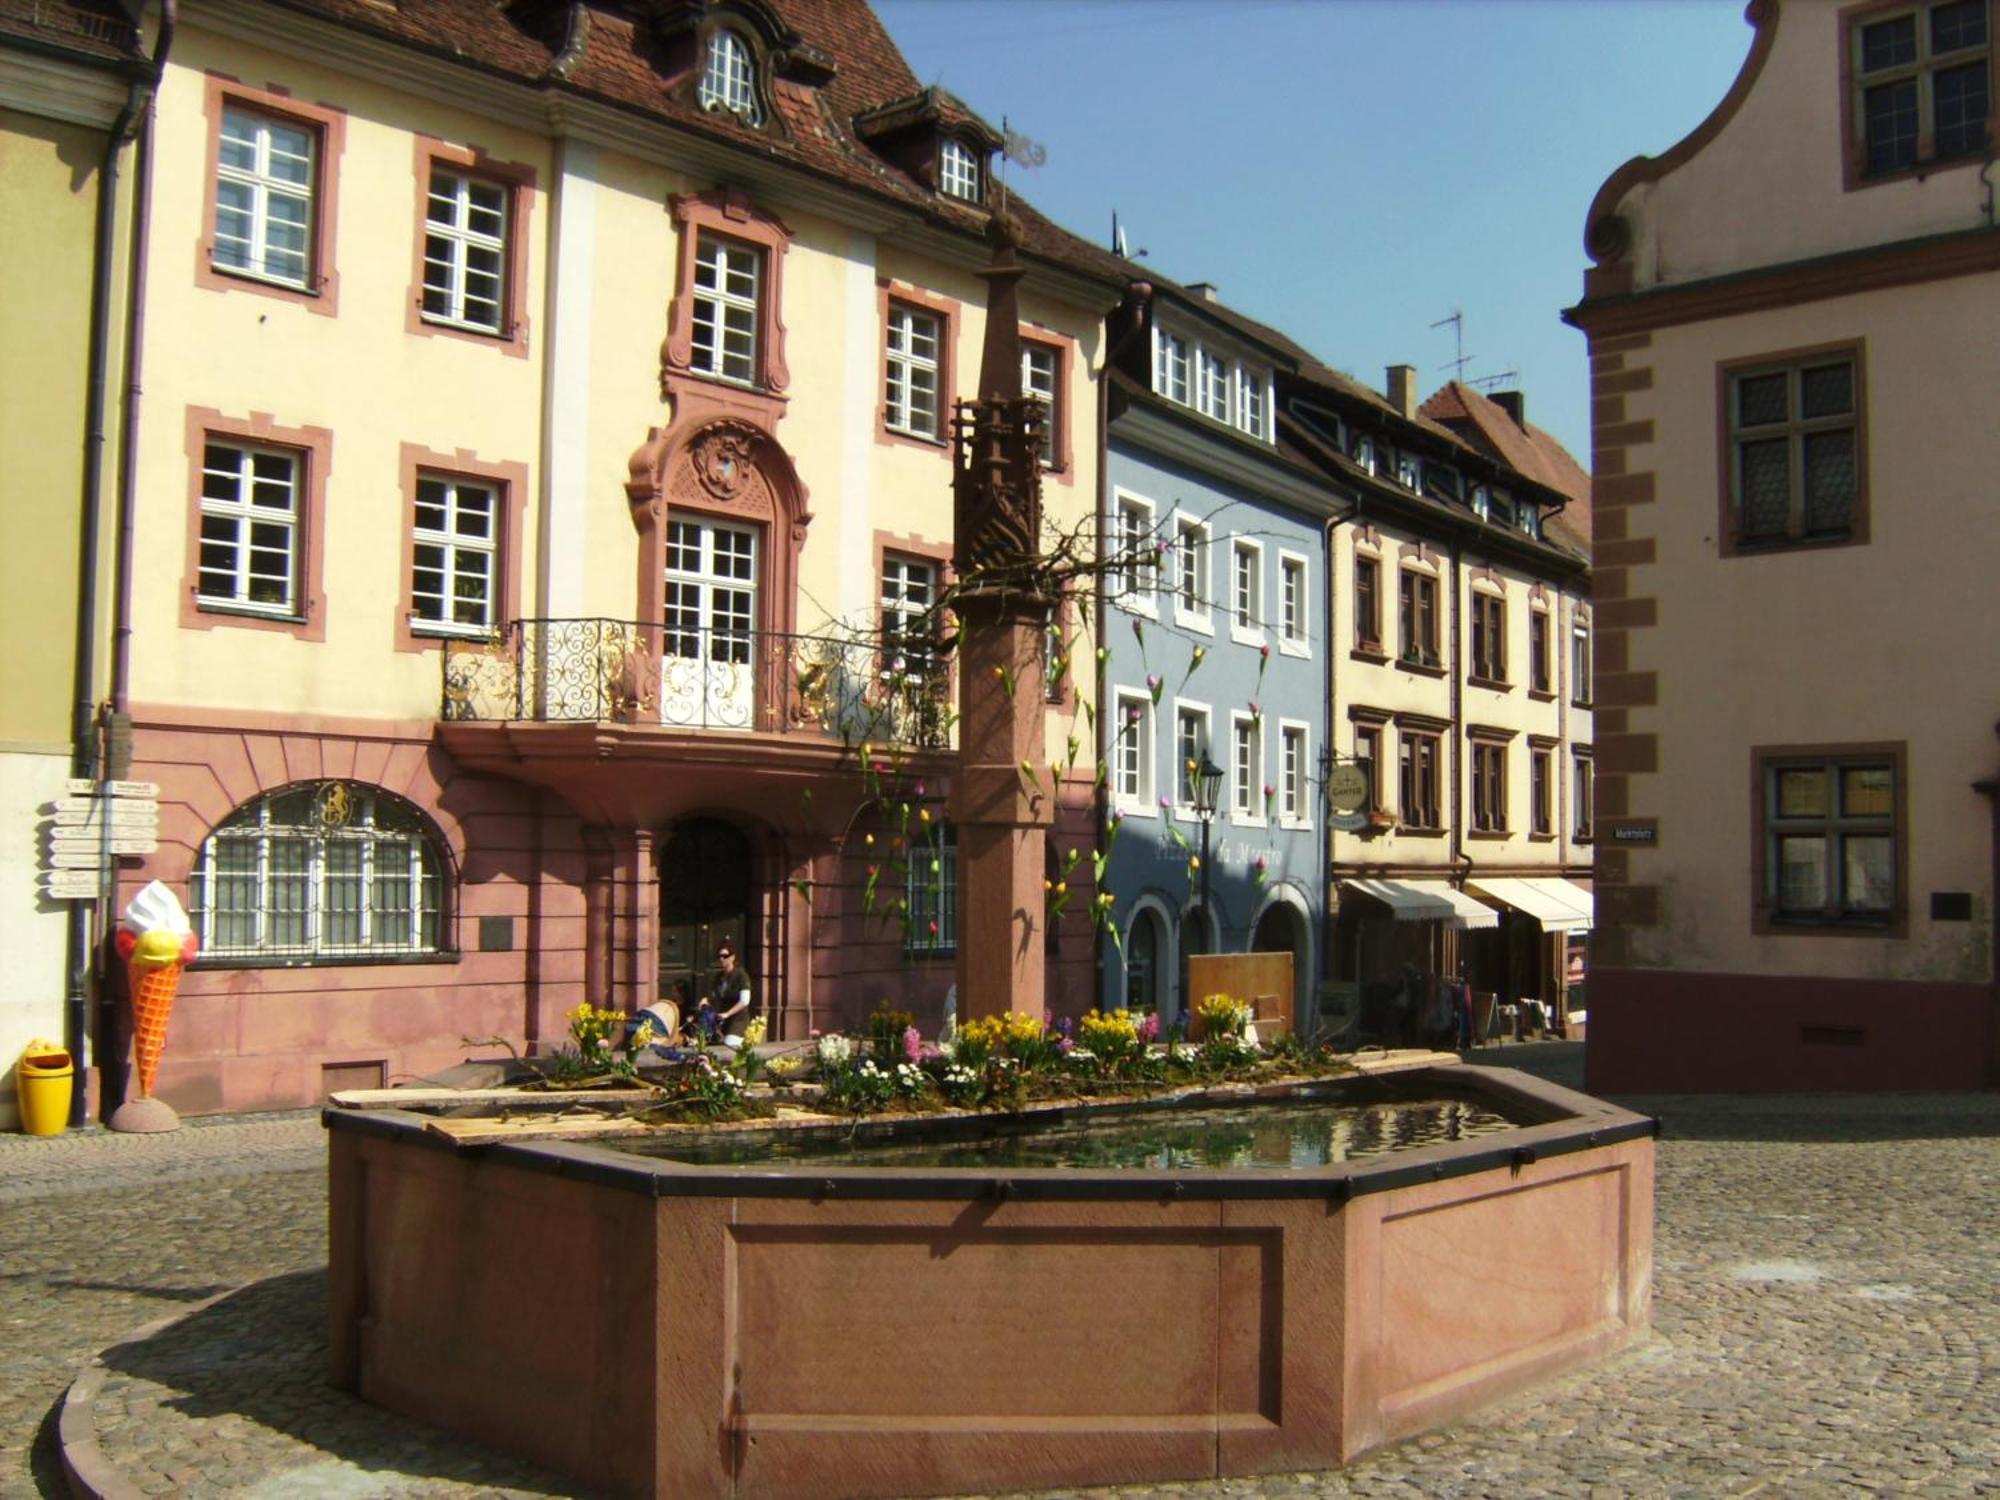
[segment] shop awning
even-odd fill
[[[1468,888],[1536,919],[1546,931],[1583,931],[1592,928],[1594,906],[1592,894],[1569,880],[1551,877],[1473,877],[1467,881]]]
[[[1355,879],[1342,881],[1343,887],[1388,905],[1398,921],[1440,921],[1459,928],[1486,928],[1498,925],[1498,913],[1443,881],[1431,880]]]

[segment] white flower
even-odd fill
[[[816,1049],[816,1056],[821,1066],[836,1067],[846,1064],[852,1058],[853,1044],[845,1034],[834,1033],[820,1037]]]

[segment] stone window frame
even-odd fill
[[[204,97],[207,137],[202,218],[195,246],[195,285],[218,292],[246,292],[291,303],[319,316],[333,317],[338,315],[339,277],[335,262],[340,178],[347,112],[331,105],[305,103],[277,84],[260,89],[211,71],[206,77]],[[308,285],[298,286],[215,264],[215,253],[222,126],[225,112],[232,107],[279,120],[311,132],[316,139]]]
[[[241,628],[279,632],[314,642],[325,641],[327,609],[323,586],[327,483],[331,470],[333,437],[325,427],[281,427],[269,413],[252,412],[248,418],[233,418],[215,409],[191,406],[186,411],[184,439],[189,468],[185,559],[179,624],[186,629]],[[204,601],[199,594],[204,451],[211,438],[295,454],[299,467],[297,518],[294,524],[294,559],[295,609],[284,615],[231,607],[228,603]]]
[[[877,388],[879,394],[876,442],[886,446],[910,446],[948,455],[950,451],[950,424],[956,388],[955,346],[963,314],[963,304],[905,283],[884,278],[877,281],[877,304],[880,353]],[[898,308],[938,320],[937,392],[934,433],[892,425],[887,393],[892,360],[889,348],[891,320]]]
[[[442,649],[448,642],[482,638],[467,632],[443,628],[414,619],[415,521],[419,479],[426,476],[472,481],[497,491],[493,636],[506,631],[519,616],[530,467],[524,462],[484,462],[470,449],[447,454],[405,441],[399,451],[399,472],[403,497],[399,586],[395,626],[395,650],[407,653]]]
[[[531,164],[498,161],[478,146],[462,147],[421,133],[414,138],[415,222],[413,237],[411,286],[405,330],[412,335],[462,340],[477,345],[497,348],[511,357],[528,358],[531,321],[528,268],[538,176]],[[429,190],[433,169],[440,167],[502,186],[507,192],[507,223],[504,246],[502,326],[497,331],[485,330],[425,313],[425,240],[427,235]]]
[[[757,207],[748,196],[728,187],[671,196],[667,202],[677,238],[675,288],[669,311],[667,336],[661,348],[662,398],[676,401],[684,394],[696,391],[720,407],[750,414],[770,429],[784,412],[790,380],[783,315],[786,254],[795,236],[784,222]],[[746,385],[696,368],[693,363],[694,281],[698,243],[705,233],[751,246],[762,252],[756,377]]]
[[[1870,503],[1866,340],[1859,338],[1728,359],[1716,364],[1718,555],[1725,559],[1866,545],[1870,538]],[[1786,536],[1780,540],[1758,540],[1746,545],[1740,540],[1735,505],[1737,450],[1733,394],[1738,380],[1748,375],[1783,372],[1789,375],[1788,390],[1796,388],[1798,372],[1809,366],[1833,364],[1843,357],[1852,363],[1852,424],[1854,435],[1855,493],[1846,534],[1808,537],[1802,531],[1803,462],[1792,463],[1793,504]],[[1795,452],[1806,433],[1808,422],[1801,416],[1788,419],[1782,431]],[[1832,430],[1837,424],[1824,419],[1821,430]]]
[[[1507,641],[1507,600],[1503,589],[1495,585],[1474,584],[1469,587],[1468,664],[1467,680],[1474,685],[1492,688],[1509,688]],[[1487,649],[1483,661],[1478,648],[1482,643]]]
[[[1755,745],[1751,747],[1751,932],[1759,936],[1908,938],[1910,923],[1908,749],[1906,740],[1852,743]],[[1772,878],[1770,847],[1773,834],[1769,796],[1770,772],[1785,766],[1822,766],[1835,773],[1842,767],[1887,765],[1894,779],[1892,811],[1884,829],[1893,841],[1895,890],[1887,915],[1882,921],[1834,914],[1818,922],[1778,916],[1770,885]],[[1819,825],[1834,832],[1847,823],[1866,822],[1870,831],[1881,829],[1884,819],[1848,820],[1830,810]]]
[[[2000,138],[2000,46],[1996,46],[1994,6],[1987,0],[1987,148],[1941,158],[1935,155],[1934,126],[1936,108],[1929,80],[1939,64],[1930,58],[1925,19],[1939,0],[1867,0],[1839,11],[1837,37],[1840,54],[1838,70],[1843,189],[1850,192],[1914,178],[1921,180],[1936,172],[1980,164]],[[1861,77],[1858,62],[1862,29],[1904,13],[1918,15],[1919,60],[1910,66],[1919,82],[1919,131],[1917,160],[1912,164],[1877,173],[1866,171],[1867,144],[1864,126],[1865,90],[1872,82]]]
[[[1466,770],[1468,786],[1466,838],[1504,839],[1512,836],[1510,812],[1509,744],[1516,732],[1495,726],[1468,725],[1464,733],[1467,744]]]

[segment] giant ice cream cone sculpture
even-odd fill
[[[151,1096],[166,1037],[167,1028],[185,964],[194,959],[199,942],[180,903],[163,883],[154,881],[141,890],[128,906],[116,938],[117,950],[127,965],[133,1011],[134,1051],[141,1099]]]

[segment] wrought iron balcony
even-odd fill
[[[707,627],[687,628],[610,619],[523,619],[493,637],[447,643],[443,652],[442,718],[455,721],[623,722],[696,730],[822,734],[846,744],[893,743],[916,748],[946,748],[955,742],[953,704],[945,662],[934,653],[870,640]]]

